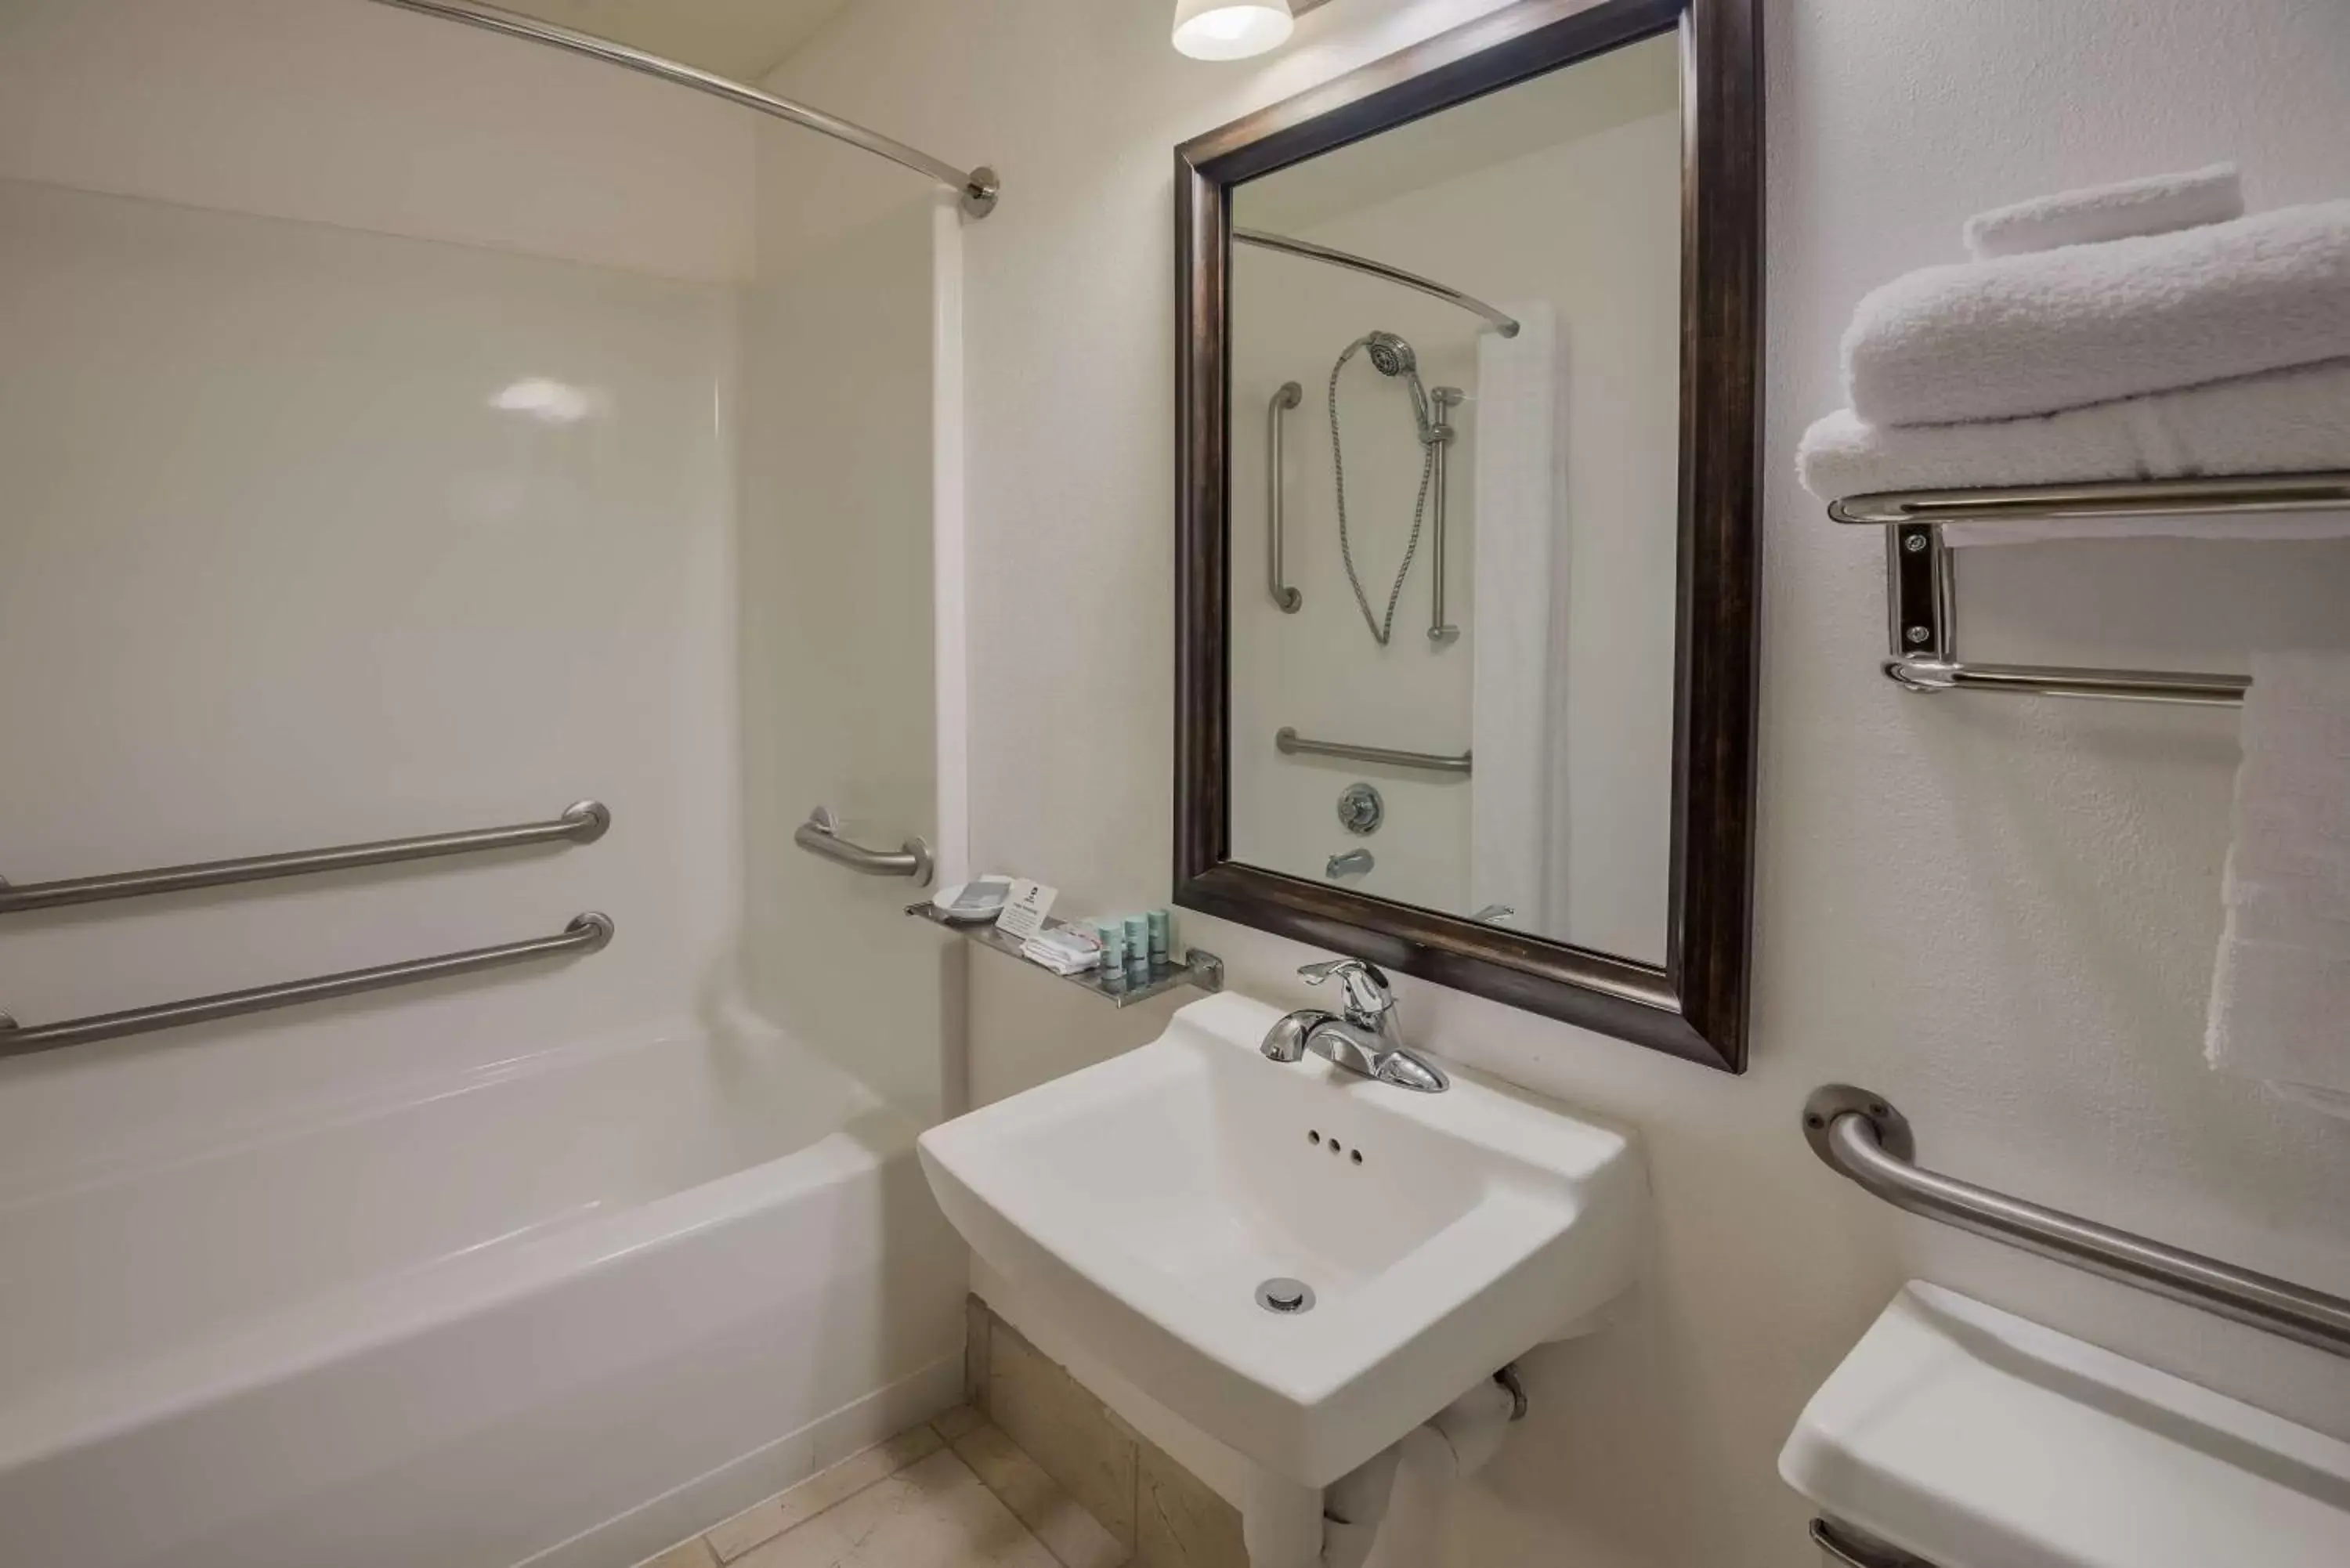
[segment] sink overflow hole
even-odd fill
[[[1277,1314],[1292,1315],[1311,1310],[1316,1301],[1312,1289],[1301,1281],[1285,1277],[1277,1277],[1264,1282],[1256,1288],[1255,1298],[1260,1306]]]

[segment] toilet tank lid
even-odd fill
[[[2263,1568],[2342,1568],[2350,1563],[2350,1445],[1936,1285],[1910,1282],[1807,1404],[1779,1459],[1782,1478],[1828,1514],[1944,1568],[2211,1568],[2211,1564],[2257,1562]]]

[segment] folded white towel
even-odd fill
[[[1896,280],[1864,297],[1843,340],[1846,378],[1851,406],[1861,418],[1879,426],[1991,420],[2042,413],[2350,356],[2350,201],[2280,210],[2194,229],[1920,270]]]
[[[2231,844],[2224,888],[2226,910],[2207,1023],[2206,1059],[2215,1070],[2260,1078],[2316,1107],[2350,1116],[2350,653],[2255,654],[2241,728],[2242,760],[2236,783]]]
[[[1024,941],[1020,950],[1024,958],[1066,976],[1096,967],[1102,959],[1099,941],[1090,934],[1071,927],[1053,927]]]
[[[2275,473],[2350,470],[2350,359],[2022,419],[1945,425],[1884,427],[1865,422],[1846,410],[1814,423],[1799,445],[1798,468],[1804,486],[1824,500],[1878,492],[2261,472]],[[2098,520],[2080,529],[2104,535],[2158,532],[2247,538],[2350,535],[2350,512],[2295,515],[2247,514],[2230,519]],[[2062,524],[1985,524],[1977,537],[2057,537]]]
[[[2238,171],[2232,163],[2222,163],[2190,171],[2153,176],[2040,197],[1975,215],[1964,224],[1964,240],[1970,254],[1978,258],[2005,256],[2213,224],[2241,217],[2244,211]]]

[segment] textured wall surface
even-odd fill
[[[2346,193],[2350,10],[2310,0],[1911,3],[1776,0],[1768,5],[1770,200],[1765,615],[1753,1071],[1733,1080],[1423,983],[1405,988],[1414,1038],[1645,1128],[1659,1200],[1655,1263],[1620,1328],[1535,1359],[1534,1422],[1476,1488],[1456,1562],[1651,1568],[1808,1563],[1800,1504],[1775,1479],[1774,1453],[1805,1397],[1906,1276],[1926,1275],[2318,1424],[2350,1434],[2350,1368],[2168,1304],[1898,1215],[1822,1171],[1796,1136],[1796,1107],[1815,1083],[1851,1076],[1897,1097],[1937,1165],[2335,1291],[2350,1289],[2350,1130],[2207,1074],[2198,1056],[2235,744],[2227,715],[1900,696],[1874,673],[1883,635],[1878,540],[1830,525],[1791,478],[1794,438],[1836,401],[1835,340],[1857,296],[1898,270],[1957,256],[1968,213],[2067,184],[2239,158],[2258,206]],[[896,0],[855,11],[786,69],[783,80],[953,157],[994,160],[1006,176],[1002,210],[969,233],[974,845],[981,860],[1057,882],[1084,905],[1138,904],[1165,892],[1170,788],[1172,317],[1170,144],[1484,7],[1344,0],[1305,17],[1291,49],[1264,62],[1211,67],[1170,51],[1163,5]],[[1969,572],[1966,629],[1979,655],[2225,666],[2257,640],[2339,643],[2350,556],[2341,546],[2035,546]],[[973,1076],[999,1093],[1130,1044],[1155,1019],[1108,1020],[1047,979],[974,962]],[[1194,917],[1191,935],[1227,957],[1237,986],[1284,997],[1308,949]]]

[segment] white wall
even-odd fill
[[[12,0],[0,9],[0,177],[43,181],[91,190],[513,251],[684,278],[738,281],[752,271],[752,114],[593,60],[360,0]]]
[[[723,285],[750,235],[750,130],[653,83],[354,0],[31,0],[0,8],[0,871],[19,883],[550,816],[591,794],[616,817],[600,843],[11,918],[0,940],[0,1004],[27,1024],[551,933],[586,909],[608,910],[619,935],[595,957],[0,1064],[0,1171],[9,1190],[110,1158],[156,1159],[244,1135],[294,1108],[388,1096],[550,1045],[690,1028],[731,961],[740,893],[732,493],[734,297]],[[538,408],[496,406],[540,383]]]
[[[907,902],[930,891],[907,881],[863,877],[795,848],[791,836],[818,804],[832,809],[853,841],[892,850],[915,834],[938,849],[932,524],[937,443],[931,391],[941,355],[932,306],[954,242],[953,223],[919,189],[891,213],[762,272],[745,306],[741,591],[746,876],[745,979],[756,1007],[918,1117],[936,1118],[950,1087],[941,1046],[944,938],[902,913]],[[763,211],[782,211],[790,193],[773,183],[762,190]],[[777,129],[762,136],[768,152],[804,133]]]
[[[1886,5],[1880,0],[1774,0],[1768,5],[1770,199],[1765,623],[1753,1070],[1734,1079],[1422,983],[1403,986],[1412,1037],[1645,1128],[1659,1200],[1655,1266],[1623,1326],[1539,1357],[1529,1371],[1538,1415],[1478,1488],[1456,1543],[1460,1568],[1810,1566],[1799,1504],[1775,1479],[1774,1453],[1803,1400],[1906,1276],[1923,1274],[2350,1436],[2350,1374],[2336,1361],[1893,1212],[1818,1168],[1794,1126],[1806,1090],[1847,1076],[1894,1096],[1936,1164],[2335,1292],[2349,1290],[2350,1130],[2207,1074],[2198,1056],[2234,748],[2226,715],[1902,697],[1874,673],[1882,639],[1879,541],[1827,524],[1790,472],[1801,426],[1835,404],[1835,339],[1856,297],[1898,270],[1954,256],[1969,212],[2070,183],[2240,158],[2259,205],[2343,194],[2350,10],[2286,0]],[[1171,785],[1172,143],[1484,7],[1340,0],[1303,18],[1295,45],[1270,61],[1216,67],[1173,55],[1162,4],[879,0],[851,14],[780,78],[920,144],[1003,169],[1003,207],[968,232],[974,845],[983,860],[1057,882],[1082,909],[1153,902],[1167,887]],[[2224,667],[2255,639],[2340,645],[2350,566],[2340,545],[2023,550],[1969,573],[1968,638],[1983,653]],[[1158,1015],[1112,1020],[1067,988],[981,957],[973,965],[973,1073],[983,1094],[1002,1093],[1146,1038]],[[1227,957],[1236,986],[1304,1000],[1288,971],[1308,949],[1192,916],[1189,934]]]

